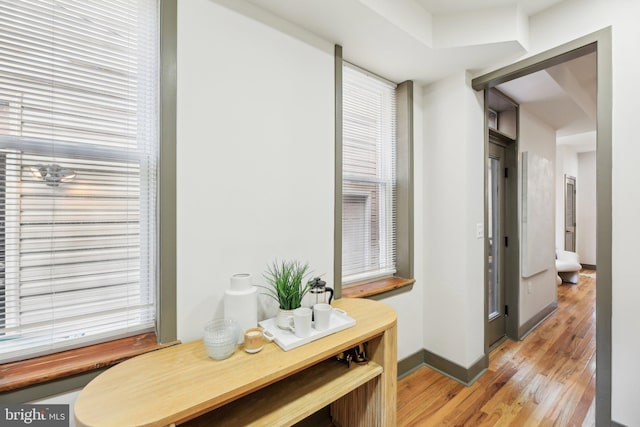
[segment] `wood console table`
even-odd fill
[[[345,426],[396,426],[397,358],[396,312],[383,303],[361,299],[342,299],[334,302],[334,306],[343,309],[357,321],[355,326],[286,352],[270,342],[258,354],[248,354],[240,347],[230,358],[220,361],[209,359],[201,339],[132,358],[109,369],[90,382],[80,393],[75,404],[75,418],[78,426],[165,426],[173,424],[231,426],[255,425],[272,426],[292,425],[331,403],[334,424]],[[368,342],[367,353],[369,364],[347,366],[334,360],[335,355],[362,342]]]

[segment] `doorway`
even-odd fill
[[[485,347],[487,353],[500,344],[505,336],[513,340],[518,340],[518,312],[517,291],[519,280],[518,193],[518,104],[496,88],[485,91],[485,104],[487,108],[487,129],[488,138],[485,187],[486,201],[485,230],[487,230],[485,241]]]
[[[565,175],[564,184],[564,233],[564,250],[572,252],[576,252],[576,178],[571,176]]]
[[[489,279],[487,288],[488,320],[486,333],[489,347],[495,346],[506,335],[505,314],[506,305],[505,300],[504,255],[505,235],[504,223],[505,219],[505,186],[504,147],[490,140],[489,149],[489,155],[487,161],[487,169],[488,220],[487,237],[489,247],[487,260]]]
[[[596,375],[596,396],[595,400],[596,414],[596,425],[609,425],[611,421],[611,341],[611,310],[612,306],[611,283],[612,217],[611,213],[612,163],[612,114],[611,29],[607,28],[505,67],[472,80],[472,87],[476,90],[488,90],[502,83],[516,79],[593,52],[597,52],[597,146],[596,155],[597,177],[597,250],[598,284],[596,288],[596,352],[597,356]],[[488,138],[484,140],[488,152]]]

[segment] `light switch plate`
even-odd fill
[[[484,225],[481,223],[477,223],[476,226],[476,238],[478,239],[482,239],[484,236]]]

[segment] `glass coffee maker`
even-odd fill
[[[317,277],[309,281],[309,290],[305,296],[303,300],[302,306],[313,308],[313,305],[321,303],[325,303],[330,304],[333,297],[334,290],[330,287],[326,286],[326,282],[322,280],[318,277]]]

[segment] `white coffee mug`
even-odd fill
[[[330,325],[331,315],[333,310],[331,305],[326,303],[318,303],[313,306],[314,320],[314,328],[317,330],[324,330],[328,329]]]
[[[293,327],[292,329],[296,336],[302,338],[309,336],[311,332],[312,320],[312,309],[305,307],[301,307],[293,310]]]

